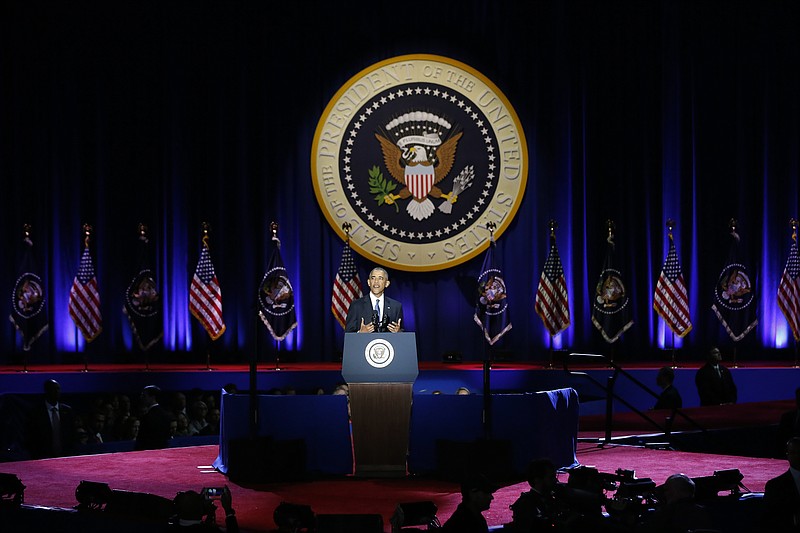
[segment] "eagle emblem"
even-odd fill
[[[389,189],[381,195],[381,200],[390,205],[399,200],[411,199],[406,206],[407,213],[415,220],[424,220],[434,212],[435,207],[430,198],[438,199],[443,198],[450,204],[457,202],[457,190],[445,194],[437,185],[449,174],[453,167],[458,143],[464,132],[453,132],[453,127],[449,121],[432,113],[420,111],[410,111],[390,121],[386,126],[386,133],[375,133],[376,138],[380,144],[384,162],[390,175],[404,187],[395,195]]]

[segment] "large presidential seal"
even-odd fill
[[[392,58],[368,67],[343,85],[329,103],[319,121],[314,137],[311,166],[316,198],[330,225],[344,238],[343,223],[350,223],[350,242],[354,250],[379,264],[407,271],[433,271],[457,265],[483,252],[490,244],[489,222],[496,224],[495,237],[499,237],[514,218],[525,191],[528,164],[526,140],[518,118],[505,96],[485,76],[459,61],[432,55],[410,55]]]

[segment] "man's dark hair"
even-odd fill
[[[534,480],[543,478],[552,472],[556,472],[556,467],[552,460],[545,458],[539,458],[531,461],[528,465],[526,473],[527,480],[531,484],[533,484]]]
[[[154,385],[149,385],[144,387],[143,392],[148,395],[154,397],[158,401],[161,395],[161,390],[158,386]]]
[[[675,374],[673,369],[668,366],[660,368],[657,376],[657,380],[664,380],[666,383],[671,384],[674,382]]]

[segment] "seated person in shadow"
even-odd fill
[[[552,531],[555,526],[556,512],[556,503],[554,491],[558,483],[556,466],[550,459],[542,458],[531,461],[527,468],[527,480],[532,490],[522,493],[519,497],[510,507],[512,511],[512,521],[504,526],[503,531],[518,533],[528,533],[542,531]]]
[[[696,530],[714,530],[711,515],[703,506],[698,504],[695,499],[695,482],[685,474],[680,473],[669,476],[663,485],[656,489],[660,493],[659,504],[654,512],[644,518],[642,522],[637,525],[636,531],[643,533],[683,533]]]
[[[210,500],[201,494],[191,490],[178,493],[173,501],[176,514],[172,524],[171,531],[190,532],[216,532],[239,533],[239,527],[232,504],[232,497],[229,489],[226,484],[219,500],[226,516],[224,530],[217,526],[216,519],[216,505]]]
[[[462,499],[455,511],[441,528],[442,533],[488,533],[488,524],[482,513],[490,508],[494,492],[498,489],[484,475],[473,474],[467,476],[461,483],[461,493]]]
[[[678,390],[673,384],[675,375],[673,368],[666,366],[660,369],[656,378],[656,383],[662,390],[653,409],[669,409],[673,410],[682,408],[682,399]]]

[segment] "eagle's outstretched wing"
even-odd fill
[[[376,133],[375,135],[376,139],[380,142],[384,159],[384,162],[390,174],[399,182],[405,186],[404,170],[400,163],[402,153],[399,147],[387,138]]]
[[[439,163],[435,170],[435,178],[434,183],[437,183],[447,176],[451,169],[454,163],[456,148],[458,142],[464,132],[459,132],[459,133],[450,138],[446,141],[437,149],[436,153],[439,160]]]

